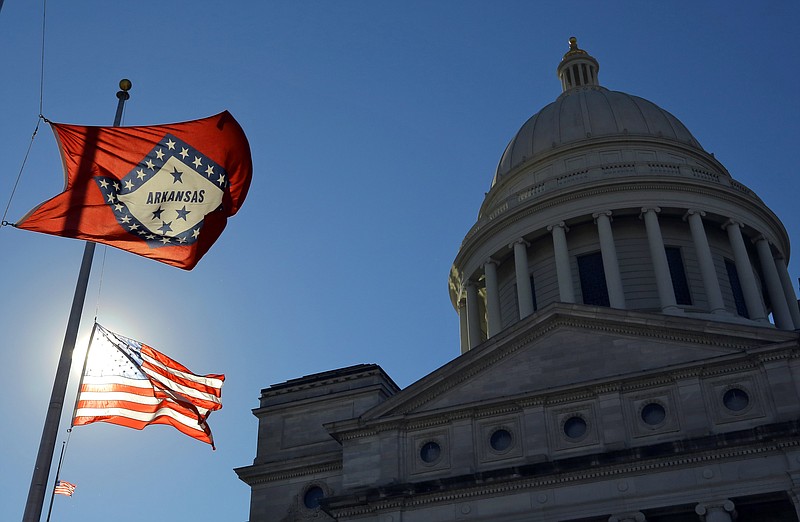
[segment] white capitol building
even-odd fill
[[[252,465],[235,470],[252,489],[250,522],[321,520],[380,522],[487,521],[652,521],[798,521],[800,510],[800,312],[788,271],[789,239],[777,215],[700,145],[680,120],[648,100],[600,86],[598,62],[570,38],[570,48],[556,68],[564,92],[525,123],[503,153],[475,223],[467,233],[450,271],[450,297],[460,319],[461,355],[401,391],[378,365],[358,365],[290,380],[261,390],[257,455]]]

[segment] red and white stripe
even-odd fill
[[[134,379],[116,375],[94,376],[84,375],[80,389],[73,424],[77,426],[102,421],[141,430],[149,424],[168,424],[185,434],[214,446],[212,436],[206,420],[210,412],[221,408],[221,389],[225,376],[214,374],[202,376],[194,374],[181,364],[148,346],[142,345],[141,353],[143,361],[140,369],[149,379]]]

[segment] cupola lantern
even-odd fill
[[[573,36],[569,38],[569,50],[563,57],[557,69],[557,73],[562,85],[563,92],[578,87],[599,85],[598,77],[599,65],[596,59],[589,55],[586,51],[579,48],[577,42],[577,38]]]

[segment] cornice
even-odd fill
[[[763,363],[800,358],[800,351],[792,347],[785,348],[787,349],[772,351],[757,355],[759,362],[763,364]]]
[[[377,393],[386,398],[390,397],[397,393],[397,390],[392,390],[380,383],[374,383],[369,385],[351,389],[347,389],[331,393],[309,396],[311,397],[294,398],[291,400],[284,400],[280,402],[270,403],[251,410],[254,415],[258,417],[267,414],[275,414],[285,410],[295,410],[309,404],[320,405],[327,401],[340,401],[347,398],[361,395]],[[262,404],[265,400],[274,399],[277,397],[273,396],[268,399],[262,398]],[[285,397],[281,396],[278,398],[282,399]]]
[[[549,151],[538,153],[535,157],[529,158],[512,167],[507,173],[501,176],[490,190],[502,190],[507,185],[514,183],[520,174],[534,172],[553,163],[556,159],[575,154],[603,150],[610,146],[622,146],[629,149],[638,145],[653,146],[673,152],[677,149],[698,161],[697,169],[702,163],[722,176],[732,179],[731,175],[721,162],[704,150],[688,143],[668,138],[634,134],[617,135],[597,137],[595,136],[556,147]]]
[[[773,228],[769,238],[781,246],[781,252],[788,252],[788,241],[786,232],[777,216],[752,191],[744,192],[734,186],[728,186],[690,178],[659,177],[650,175],[632,175],[632,176],[593,180],[566,187],[547,196],[539,196],[532,201],[512,206],[506,204],[506,210],[500,213],[492,212],[493,218],[480,220],[466,234],[453,265],[462,268],[466,260],[475,255],[474,250],[485,243],[489,238],[497,236],[499,231],[527,218],[540,213],[550,208],[561,206],[570,202],[591,197],[622,192],[628,193],[646,191],[698,194],[727,202],[737,207],[745,207]],[[619,201],[611,210],[640,206],[640,200],[633,200],[629,197]],[[697,206],[697,201],[687,202],[687,208]],[[578,216],[560,216],[559,219],[570,219]]]
[[[296,478],[324,473],[336,472],[342,470],[342,462],[341,453],[338,451],[336,458],[320,462],[318,458],[314,459],[313,463],[292,466],[277,470],[270,470],[271,464],[256,464],[249,466],[238,468],[234,470],[242,481],[251,486],[259,485],[277,481],[283,481]]]
[[[545,463],[555,468],[549,473],[538,473],[525,470],[521,467],[505,470],[505,477],[493,477],[483,481],[483,474],[437,480],[434,485],[419,485],[420,494],[416,484],[395,487],[393,491],[385,491],[379,487],[373,490],[355,492],[352,497],[345,495],[331,499],[326,511],[337,517],[359,516],[382,511],[421,507],[433,504],[454,502],[472,498],[487,497],[537,489],[558,487],[576,483],[625,478],[629,476],[710,464],[759,456],[778,455],[800,447],[800,440],[794,435],[788,434],[766,441],[758,430],[748,430],[751,440],[738,446],[726,447],[727,440],[717,440],[715,448],[697,452],[686,451],[672,456],[643,460],[634,451],[630,451],[627,457],[630,461],[620,464],[598,465],[576,471],[560,472],[558,462]],[[789,426],[786,431],[797,430]],[[359,504],[352,504],[351,497]],[[439,490],[427,493],[434,488]]]
[[[376,376],[382,379],[381,383],[387,388],[396,392],[400,389],[378,365],[372,364],[362,364],[321,373],[309,375],[273,385],[261,390],[261,399],[284,395],[316,388],[328,387],[335,384]]]

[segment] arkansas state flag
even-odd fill
[[[186,122],[164,125],[124,127],[92,127],[51,123],[61,152],[66,180],[64,191],[31,211],[16,224],[17,228],[102,243],[188,270],[192,269],[221,234],[229,217],[237,212],[245,199],[252,176],[252,161],[247,137],[231,114],[226,111],[212,117]]]

